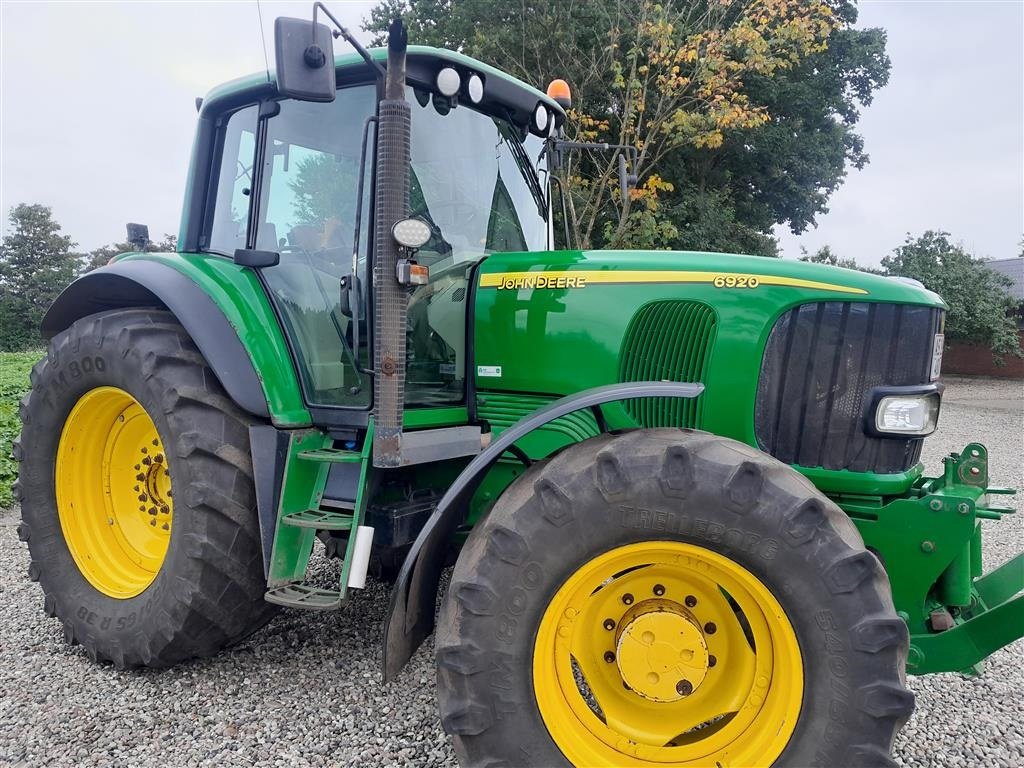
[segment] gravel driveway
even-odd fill
[[[455,759],[437,719],[430,643],[422,647],[396,684],[379,684],[380,629],[388,597],[386,588],[376,583],[353,597],[340,612],[325,614],[285,611],[248,642],[207,661],[187,663],[168,671],[121,672],[91,663],[80,647],[66,646],[58,622],[44,617],[40,589],[27,579],[28,552],[16,537],[17,510],[0,512],[0,765],[234,766],[381,765],[455,765]],[[909,679],[918,701],[916,712],[897,740],[896,755],[907,766],[1024,766],[1024,643],[1018,642],[992,656],[981,679],[944,675]],[[947,385],[940,430],[928,443],[924,455],[930,473],[940,471],[940,457],[974,439],[985,442],[991,450],[991,475],[997,484],[1023,487],[1024,387],[1018,382],[952,378]],[[999,565],[1024,547],[1024,516],[986,524],[986,569]],[[318,576],[329,579],[332,565],[316,561]]]

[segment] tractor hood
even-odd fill
[[[697,427],[763,448],[784,461],[824,474],[815,480],[836,491],[853,472],[866,492],[902,492],[916,476],[920,442],[875,438],[861,426],[878,387],[930,386],[936,348],[940,350],[944,305],[938,296],[913,282],[834,267],[772,258],[693,252],[563,251],[490,255],[479,267],[474,281],[473,350],[480,419],[501,426],[522,416],[518,409],[538,407],[538,400],[620,382],[665,380],[706,384],[706,392],[690,404],[640,406],[630,417],[634,425]],[[825,440],[823,435],[844,434],[844,440]],[[801,424],[788,424],[794,412]]]

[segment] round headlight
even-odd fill
[[[461,82],[458,72],[453,67],[444,67],[438,73],[436,82],[438,90],[441,94],[447,97],[451,97],[457,94],[459,90]]]
[[[534,124],[536,131],[542,134],[546,131],[550,117],[547,108],[542,104],[538,104],[534,113]]]
[[[417,249],[423,246],[430,240],[431,234],[430,226],[422,219],[414,217],[397,221],[392,228],[392,236],[398,244],[409,249]]]
[[[483,97],[484,88],[482,78],[476,74],[471,74],[467,83],[467,90],[470,100],[475,104],[479,103]]]

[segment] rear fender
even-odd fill
[[[695,398],[704,391],[704,385],[696,383],[652,382],[633,382],[596,387],[558,400],[520,420],[504,431],[464,469],[442,498],[414,542],[402,566],[393,589],[390,609],[385,621],[383,658],[385,682],[395,679],[416,650],[434,628],[435,600],[448,546],[457,528],[465,519],[469,502],[494,463],[520,439],[537,428],[575,411],[593,407],[598,425],[605,423],[598,407],[611,402],[644,397],[668,397]]]
[[[83,317],[100,312],[129,307],[161,307],[172,312],[202,352],[229,397],[243,410],[258,417],[271,419],[276,426],[304,426],[311,424],[288,352],[275,318],[254,276],[244,276],[240,268],[228,261],[205,270],[176,254],[148,254],[125,258],[80,277],[61,293],[44,316],[40,330],[49,339]],[[237,270],[232,280],[213,279],[213,272]]]

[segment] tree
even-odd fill
[[[835,266],[843,268],[875,273],[879,271],[860,266],[853,258],[842,257],[832,251],[831,246],[825,245],[812,254],[808,252],[805,248],[801,246],[801,253],[800,260],[805,262]]]
[[[986,267],[984,260],[974,257],[960,245],[951,243],[949,233],[929,230],[918,237],[907,236],[906,242],[880,262],[888,274],[914,278],[942,297],[948,306],[946,332],[947,339],[981,344],[991,348],[998,362],[1006,354],[1023,355],[1016,326],[1009,313],[1014,309],[1014,300],[1006,289],[1012,284],[1008,278]]]
[[[71,252],[75,245],[69,236],[62,235],[60,225],[52,218],[52,210],[44,205],[22,203],[11,209],[8,217],[13,231],[3,239],[0,249],[0,349],[7,351],[25,349],[42,343],[38,329],[44,313],[59,293],[76,276],[76,255]]]
[[[97,248],[83,256],[83,272],[88,272],[108,264],[112,258],[118,255],[138,251],[135,245],[126,241],[122,241]],[[149,242],[143,247],[142,252],[174,252],[177,247],[177,239],[176,235],[165,233],[163,239],[157,243]]]
[[[636,242],[637,232],[660,239],[660,246],[776,254],[772,225],[787,221],[796,233],[812,223],[844,176],[847,162],[859,168],[868,160],[855,130],[859,109],[888,78],[889,64],[882,30],[853,30],[857,10],[852,0],[723,2],[677,1],[658,5],[644,1],[603,0],[498,4],[483,0],[385,0],[373,10],[364,28],[378,33],[378,41],[392,16],[403,16],[415,41],[461,50],[539,86],[559,76],[572,84],[575,105],[570,121],[581,138],[632,142],[641,149],[640,189],[634,191],[625,225],[619,226],[612,158],[588,157],[575,167],[581,178],[572,180],[581,236],[595,245],[651,245]]]

